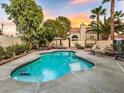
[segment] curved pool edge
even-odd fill
[[[10,74],[11,79],[16,80],[12,78],[12,74],[18,69],[24,66],[32,63],[41,58],[40,57],[39,55],[50,53],[61,52],[65,52],[69,51],[70,52],[74,52],[76,57],[81,58],[79,59],[85,60],[90,63],[94,65],[92,68],[86,70],[82,70],[74,71],[75,72],[86,71],[90,71],[94,69],[95,69],[96,65],[93,61],[92,63],[91,61],[76,54],[77,51],[73,50],[51,50],[53,51],[49,51],[45,52],[47,51],[42,51],[42,53],[37,54],[38,58],[32,60],[24,63],[18,66],[11,71]],[[65,74],[62,78],[61,76],[60,79],[63,78],[68,75],[71,75],[73,73],[69,73]],[[21,81],[15,80],[19,82],[30,83],[37,83],[35,82],[27,82]],[[53,81],[57,81],[56,80],[52,80],[47,82],[42,82],[43,84],[46,83]]]
[[[14,72],[18,69],[26,65],[33,63],[34,60],[34,62],[39,59],[41,58],[39,57],[35,59],[24,63],[18,66],[11,71],[10,76],[11,77]]]
[[[80,58],[92,64],[95,65],[91,69],[85,70],[85,71],[89,71],[92,70],[96,68],[96,63],[86,58],[82,57],[76,54],[76,51],[75,54],[77,57]],[[84,71],[84,70],[83,71]]]

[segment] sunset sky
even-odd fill
[[[82,23],[88,24],[90,21],[89,17],[90,13],[90,10],[101,5],[101,1],[103,0],[36,0],[37,4],[39,4],[42,8],[44,13],[45,19],[53,18],[51,19],[53,19],[57,17],[58,16],[65,16],[69,18],[71,20],[73,28],[74,27],[80,27],[78,26]],[[122,2],[116,2],[116,10],[123,10],[124,13],[124,1],[120,1]],[[6,19],[7,17],[5,13],[1,7],[0,8],[0,18],[2,18]],[[108,9],[108,15],[109,13],[109,9],[110,11],[109,6],[110,8],[109,4],[110,3],[104,5],[104,7]],[[8,0],[0,0],[0,3],[7,3],[10,1]]]

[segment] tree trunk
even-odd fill
[[[69,42],[69,49],[71,46],[71,42],[70,38],[68,38]]]
[[[31,51],[32,48],[32,44],[30,39],[29,41],[29,48]]]
[[[97,39],[99,42],[100,39],[98,31],[97,34]]]
[[[97,19],[97,25],[99,28],[99,23],[100,19],[98,14]],[[97,32],[97,39],[99,42],[99,32]]]
[[[114,33],[115,31],[114,26],[115,28],[114,19],[114,12],[115,4],[115,0],[111,0],[111,13],[110,11],[111,15],[111,39],[114,40],[115,38]]]
[[[4,24],[1,25],[1,30],[0,35],[3,35],[3,30]]]

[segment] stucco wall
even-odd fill
[[[81,40],[80,33],[71,33],[70,38],[71,36],[71,40],[72,40],[72,36],[77,35],[75,36],[79,36],[78,37],[79,42]]]
[[[83,46],[85,46],[85,41],[71,41],[71,47],[75,47],[75,43],[77,43]],[[69,40],[62,40],[63,47],[69,47]],[[60,45],[60,41],[59,40],[57,41],[53,41],[51,44],[51,45],[58,46]]]
[[[3,28],[3,33],[4,35],[13,36],[15,37],[17,33],[16,30],[16,26],[14,25],[5,25]]]
[[[0,35],[0,46],[7,47],[8,46],[12,46],[14,44],[22,44],[22,42],[20,38],[15,37],[11,37]]]
[[[97,46],[102,47],[106,47],[108,45],[112,44],[112,41],[110,40],[106,40],[102,41],[97,41],[96,44]],[[75,43],[81,44],[80,45],[85,47],[85,41],[71,41],[71,47],[75,47]],[[62,40],[63,46],[65,47],[69,47],[69,41],[67,40]],[[58,42],[54,41],[51,43],[54,44],[56,47],[56,43],[58,47],[60,45],[60,41],[59,40],[57,41]],[[95,45],[95,41],[94,40],[90,40],[90,41],[87,42],[90,43],[94,43]]]
[[[104,40],[100,41],[97,41],[96,45],[100,47],[105,47],[110,45],[110,43],[111,45],[113,41],[111,40]]]

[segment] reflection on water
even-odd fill
[[[69,65],[71,69],[71,71],[76,71],[81,70],[81,68],[80,63],[73,63]]]

